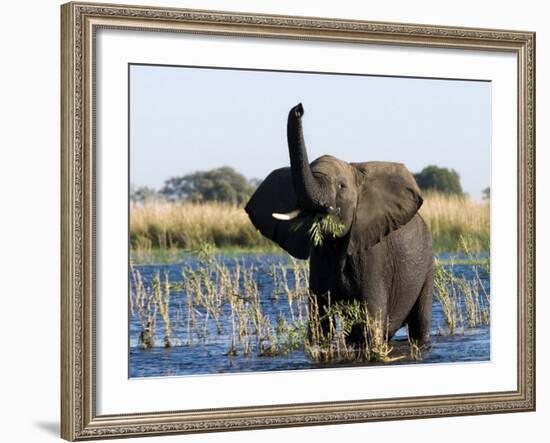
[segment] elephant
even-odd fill
[[[324,155],[309,163],[303,134],[302,120],[305,112],[300,102],[289,111],[287,123],[287,139],[291,166],[273,170],[259,186],[246,205],[245,209],[253,225],[265,236],[298,259],[309,259],[310,270],[309,289],[319,306],[325,309],[331,301],[357,301],[372,315],[379,314],[389,340],[403,325],[408,325],[409,337],[422,347],[429,347],[432,310],[433,284],[433,253],[431,232],[418,211],[423,202],[419,189],[413,176],[402,163],[371,161],[360,163],[349,163],[329,155]],[[342,227],[336,236],[327,235],[322,244],[315,244],[311,237],[311,227],[316,216],[330,214],[337,217]],[[350,344],[360,345],[365,343],[363,328],[353,327],[347,338]]]

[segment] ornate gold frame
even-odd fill
[[[62,152],[62,217],[61,380],[61,436],[69,441],[100,438],[327,424],[523,411],[533,411],[535,407],[535,34],[531,32],[494,30],[297,17],[98,4],[70,3],[61,6]],[[123,29],[164,31],[348,42],[508,51],[517,55],[518,63],[518,381],[516,391],[457,395],[272,406],[160,412],[133,414],[97,416],[95,405],[94,329],[95,277],[94,56],[94,32],[105,27]]]

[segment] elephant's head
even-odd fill
[[[420,192],[412,175],[403,164],[384,162],[348,163],[331,156],[322,156],[309,164],[303,136],[302,119],[304,113],[303,106],[299,104],[290,110],[288,117],[287,134],[291,166],[274,170],[262,183],[251,198],[245,208],[252,222],[262,234],[274,241],[296,258],[308,259],[312,246],[310,229],[314,220],[328,214],[337,219],[340,227],[337,237],[327,241],[337,241],[341,238],[347,238],[347,249],[349,253],[374,245],[389,233],[410,221],[422,204]]]

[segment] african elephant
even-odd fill
[[[275,242],[293,256],[310,262],[310,289],[320,307],[326,307],[329,293],[331,301],[359,301],[371,315],[379,314],[390,339],[400,327],[407,324],[410,338],[422,345],[429,344],[432,309],[433,265],[432,237],[429,229],[418,211],[423,202],[419,189],[413,177],[403,164],[386,162],[349,163],[328,155],[322,156],[309,164],[302,129],[303,107],[301,103],[291,109],[288,116],[287,131],[290,165],[271,172],[250,199],[245,208],[251,221],[262,234]],[[332,214],[338,217],[342,228],[336,237],[327,237],[322,244],[315,246],[310,235],[314,216]],[[362,328],[356,327],[348,335],[348,341],[355,344],[365,343]]]

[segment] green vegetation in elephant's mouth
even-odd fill
[[[320,214],[318,213],[313,216],[311,227],[308,229],[308,233],[314,246],[318,247],[322,246],[326,237],[336,238],[341,236],[344,232],[345,226],[337,215],[333,214]],[[304,218],[296,221],[293,227],[294,230],[298,230],[304,223]]]

